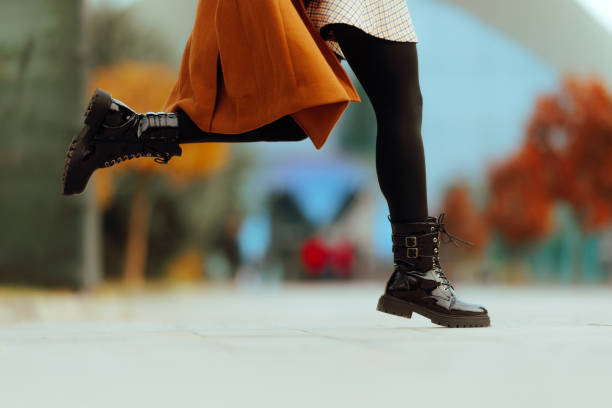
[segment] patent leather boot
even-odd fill
[[[410,318],[414,312],[430,319],[433,323],[449,327],[483,327],[491,325],[487,310],[482,306],[465,302],[458,298],[453,287],[445,275],[439,261],[439,242],[450,242],[457,246],[456,241],[471,244],[448,233],[444,225],[444,213],[437,218],[429,217],[423,222],[405,223],[391,222],[394,259],[394,270],[378,303],[377,310],[387,313]],[[441,241],[441,234],[447,235],[447,240]]]
[[[62,193],[66,195],[81,193],[85,188],[93,172],[97,169],[111,166],[122,161],[140,157],[153,157],[157,163],[166,163],[174,156],[180,156],[182,152],[178,142],[179,136],[178,118],[175,113],[154,113],[138,114],[103,90],[99,89],[94,92],[86,111],[83,128],[72,140],[67,153],[64,167]]]

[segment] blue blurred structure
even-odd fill
[[[261,259],[265,254],[267,245],[270,241],[270,208],[265,203],[273,194],[286,194],[293,199],[304,218],[315,230],[333,223],[352,194],[373,183],[371,171],[363,163],[337,153],[333,155],[314,155],[309,157],[290,155],[277,156],[276,160],[269,158],[256,171],[252,172],[245,182],[244,193],[245,201],[253,210],[251,215],[246,219],[240,234],[240,244],[244,256],[250,260]]]
[[[505,156],[517,147],[522,137],[525,122],[532,108],[537,95],[555,88],[559,80],[559,73],[548,64],[521,45],[462,9],[439,0],[409,1],[419,39],[420,75],[424,100],[423,135],[427,159],[428,191],[432,209],[438,205],[446,186],[457,177],[476,179],[482,177],[488,163]]]
[[[309,221],[318,226],[330,223],[338,212],[346,197],[352,192],[362,187],[368,181],[368,173],[363,164],[350,160],[345,157],[337,157],[333,159],[326,158],[298,159],[274,163],[261,168],[258,173],[253,175],[252,185],[257,184],[259,191],[265,193],[276,190],[286,191],[293,196],[306,217]]]

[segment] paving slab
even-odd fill
[[[461,297],[487,305],[493,322],[490,328],[447,329],[436,326],[418,315],[409,320],[374,311],[383,283],[346,284],[215,287],[199,286],[140,292],[107,292],[85,295],[0,292],[0,407],[311,407],[448,406],[539,407],[612,406],[609,388],[612,383],[612,290],[608,287],[511,287],[458,285]]]

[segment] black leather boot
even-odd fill
[[[453,287],[443,272],[439,259],[439,245],[441,241],[441,234],[445,234],[448,239],[445,243],[450,242],[457,246],[456,241],[472,244],[449,234],[444,225],[444,213],[437,218],[431,216],[422,222],[398,223],[391,221],[394,258],[394,270],[378,303],[377,310],[387,313],[410,318],[414,312],[430,319],[433,323],[449,327],[483,327],[491,325],[487,310],[482,306],[464,302],[457,297]]]
[[[84,190],[93,172],[99,168],[111,166],[122,161],[140,157],[154,157],[157,163],[167,163],[172,156],[180,156],[182,152],[178,142],[179,135],[177,115],[173,113],[154,113],[138,114],[103,90],[99,89],[94,92],[85,114],[84,127],[72,140],[66,157],[63,178],[63,195],[79,194]]]

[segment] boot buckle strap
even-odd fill
[[[417,247],[418,245],[418,238],[419,237],[415,236],[414,236],[392,235],[392,243],[395,245],[406,247]]]
[[[418,248],[412,247],[408,247],[406,253],[406,257],[409,258],[418,258]]]
[[[417,247],[417,237],[415,236],[406,236],[405,239],[405,246],[410,248],[411,247]]]

